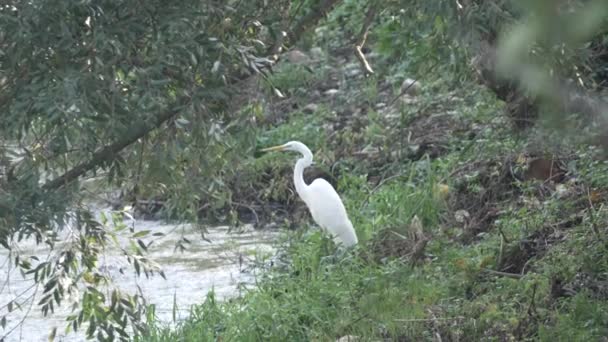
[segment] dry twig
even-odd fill
[[[513,273],[503,272],[485,268],[483,270],[488,273],[493,275],[511,278],[517,279],[521,279],[523,276],[524,275]]]
[[[368,33],[369,35],[369,30],[376,15],[376,9],[373,5],[368,8],[364,22],[360,33],[354,47],[355,55],[359,61],[364,71],[366,76],[373,74],[374,72],[362,51],[362,49],[367,39]]]

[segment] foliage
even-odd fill
[[[334,340],[348,334],[365,340],[435,340],[438,336],[443,340],[548,340],[553,339],[594,340],[606,335],[605,314],[608,304],[604,286],[607,260],[604,254],[606,230],[596,225],[607,217],[604,206],[605,164],[600,158],[601,152],[577,137],[565,137],[555,132],[535,129],[530,137],[513,134],[499,114],[504,105],[492,93],[461,78],[466,87],[456,90],[443,78],[425,87],[414,100],[386,111],[369,109],[362,114],[351,113],[350,124],[317,139],[309,134],[333,117],[308,121],[298,110],[284,115],[279,125],[265,128],[258,137],[264,146],[295,137],[320,148],[319,140],[329,145],[322,150],[359,151],[366,146],[379,147],[383,153],[362,158],[342,152],[335,167],[339,176],[338,187],[361,241],[357,249],[341,255],[317,230],[290,232],[282,249],[289,256],[286,268],[270,269],[245,296],[220,303],[210,294],[205,302],[192,308],[192,316],[174,329],[157,326],[143,340],[150,341],[219,339],[268,340]],[[429,240],[422,259],[414,263],[409,256],[375,255],[378,240],[388,235],[396,241],[409,241],[408,226],[417,215]],[[517,161],[526,152],[563,158],[569,171],[567,181],[540,181],[523,177],[530,167]],[[375,99],[361,95],[380,88],[382,77],[351,82],[340,106],[373,106],[385,96],[378,91]],[[390,157],[416,140],[417,133],[448,144],[435,157]],[[263,156],[254,162],[259,168],[266,164],[272,169],[292,158]],[[399,69],[405,76],[429,60],[425,57]],[[495,208],[497,212],[484,227],[476,227],[475,219],[484,219]],[[385,120],[389,114],[396,114],[399,125]],[[398,58],[401,47],[384,58]],[[276,171],[277,182],[290,177]],[[437,193],[441,186],[447,187],[448,196]],[[433,51],[422,43],[416,48]],[[386,68],[377,68],[380,73],[388,73]],[[497,207],[487,207],[484,199]],[[424,56],[413,50],[410,55]]]
[[[68,318],[74,331],[86,324],[88,337],[128,339],[132,333],[152,340],[229,338],[258,339],[332,339],[348,333],[371,338],[429,339],[446,333],[451,339],[598,338],[604,335],[606,300],[596,288],[606,264],[601,243],[606,235],[596,224],[606,217],[602,204],[593,203],[606,182],[597,151],[573,140],[569,149],[579,156],[568,165],[586,186],[563,185],[575,195],[563,204],[559,195],[541,196],[545,188],[525,181],[506,182],[499,167],[509,168],[514,175],[522,166],[509,162],[512,153],[525,149],[522,139],[498,128],[500,103],[470,82],[477,77],[471,70],[485,54],[499,57],[488,63],[512,84],[520,85],[532,99],[539,96],[557,105],[565,90],[588,91],[605,87],[606,3],[601,1],[485,1],[467,0],[446,2],[353,0],[335,1],[183,1],[179,3],[45,0],[36,2],[7,1],[0,6],[0,215],[0,244],[10,252],[10,264],[41,288],[40,307],[46,315],[60,305],[72,304],[76,313]],[[290,198],[289,182],[279,178],[289,157],[252,159],[255,148],[298,138],[311,146],[325,169],[342,175],[338,185],[363,243],[349,255],[326,257],[335,251],[320,233],[301,234],[285,247],[290,260],[287,271],[272,270],[245,298],[221,304],[211,295],[178,330],[150,328],[141,322],[152,315],[142,297],[113,288],[99,258],[109,248],[121,249],[138,274],[149,276],[162,271],[144,256],[154,232],[135,232],[122,222],[129,210],[117,210],[113,218],[96,218],[89,204],[104,187],[120,187],[131,202],[143,198],[161,202],[163,217],[197,222],[203,214],[221,220],[233,204],[255,211],[247,202],[281,202]],[[329,19],[304,44],[324,46],[339,60],[360,33],[367,13],[376,14],[367,45],[378,52],[376,75],[342,88],[353,93],[321,105],[313,114],[283,111],[278,121],[263,112],[272,110],[273,101],[236,102],[250,75],[261,74],[268,96],[297,97],[296,106],[307,100],[309,89],[332,77],[331,71],[287,64],[269,75],[265,72],[283,43],[291,44],[327,14]],[[388,235],[407,240],[413,218],[418,217],[429,239],[424,260],[418,266],[403,257],[373,255],[375,243]],[[462,216],[454,223],[455,209],[481,194],[505,207],[484,226]],[[393,106],[385,91],[408,77],[427,77],[417,102]],[[573,297],[554,292],[554,279],[573,285],[581,274],[591,274],[590,293],[579,288]],[[528,247],[526,240],[543,240],[550,246],[526,259],[527,272],[508,274]],[[49,249],[47,259],[24,252],[19,246],[31,239]],[[422,150],[420,132],[440,136],[430,150]],[[34,298],[18,299],[5,305],[9,314]],[[376,148],[380,152],[357,159],[343,157]],[[479,221],[491,207],[482,206],[469,217]],[[441,110],[447,119],[439,124],[430,119]],[[580,207],[585,188],[590,207]],[[447,186],[451,198],[436,195]],[[547,232],[557,231],[561,240]]]
[[[460,121],[473,120],[484,127],[473,146],[467,140],[454,140],[452,149],[434,160],[425,158],[399,165],[402,173],[376,187],[369,184],[365,173],[374,171],[368,165],[342,174],[338,186],[361,242],[357,249],[341,254],[318,230],[289,232],[283,248],[288,257],[286,267],[267,270],[255,287],[239,298],[220,303],[211,293],[203,304],[193,306],[190,317],[175,329],[158,326],[142,339],[148,341],[224,339],[262,340],[333,340],[346,335],[357,336],[364,340],[385,339],[432,340],[438,334],[443,339],[502,340],[595,339],[605,335],[605,317],[608,301],[597,289],[577,288],[578,293],[571,297],[555,293],[551,281],[557,277],[573,285],[583,272],[602,284],[607,261],[603,251],[604,228],[594,234],[592,219],[603,220],[607,212],[600,208],[593,214],[577,205],[576,184],[566,184],[573,197],[560,197],[554,192],[543,195],[541,182],[512,180],[516,189],[501,207],[502,213],[493,226],[467,239],[467,223],[454,220],[455,210],[466,204],[454,200],[463,194],[462,183],[479,191],[505,191],[499,188],[484,189],[483,171],[474,167],[475,163],[497,161],[524,147],[525,141],[514,138],[509,130],[494,125],[496,108],[501,104],[478,102],[493,100],[484,91],[478,90],[456,108]],[[380,237],[389,234],[396,243],[410,239],[407,228],[415,215],[421,220],[424,233],[429,239],[422,261],[414,263],[406,256],[377,256],[374,247]],[[521,272],[505,271],[521,246],[538,243]],[[299,131],[307,124],[294,115],[292,120],[264,133],[266,137],[273,137],[276,131]],[[446,182],[450,190],[446,198],[435,191],[439,183]],[[582,170],[591,165],[593,158],[576,160],[577,169]],[[602,179],[602,170],[580,179],[584,182]],[[578,215],[584,216],[570,226],[561,226]],[[424,98],[414,106],[426,107],[428,99]],[[269,157],[264,156],[259,163],[269,163]],[[346,160],[344,168],[354,161]]]
[[[111,284],[97,261],[106,248],[122,248],[138,274],[157,271],[144,254],[149,243],[142,240],[147,233],[129,231],[122,226],[103,223],[93,216],[87,202],[100,200],[97,196],[105,186],[121,186],[134,196],[163,196],[167,216],[187,220],[196,220],[203,203],[212,203],[214,208],[221,208],[231,194],[222,181],[234,174],[234,160],[251,152],[254,140],[252,119],[246,111],[239,116],[227,111],[235,84],[273,63],[261,57],[273,41],[269,31],[277,31],[278,10],[263,1],[212,3],[194,0],[171,4],[160,1],[137,2],[89,1],[80,2],[49,0],[32,3],[9,1],[0,5],[0,105],[1,164],[0,243],[11,252],[11,261],[30,280],[44,288],[39,304],[45,314],[50,313],[70,295],[80,296],[76,303],[81,312],[69,319],[74,330],[88,321],[87,335],[103,339],[126,338],[132,333],[140,333],[146,308],[142,298],[123,293],[117,289],[104,294],[100,287]],[[20,251],[19,245],[30,239],[51,249],[47,261]],[[117,242],[123,238],[130,240],[125,247]]]
[[[593,112],[587,115],[597,114],[586,107],[570,103],[568,97],[604,89],[605,69],[605,50],[608,7],[604,1],[535,1],[521,2],[508,0],[480,2],[482,1],[438,2],[434,3],[422,1],[395,2],[388,6],[391,15],[379,25],[377,32],[379,49],[396,56],[402,56],[406,67],[412,63],[427,64],[435,59],[442,69],[448,69],[454,80],[460,82],[472,80],[471,66],[480,76],[482,82],[491,83],[497,74],[505,82],[496,88],[515,84],[520,86],[531,99],[539,98],[553,107],[553,112],[569,115],[573,112]],[[552,115],[551,120],[563,120],[564,116]],[[412,47],[409,49],[394,49],[394,45]],[[423,65],[413,65],[414,69],[427,70]],[[594,100],[598,96],[591,92],[591,96]],[[495,89],[499,92],[505,89]]]

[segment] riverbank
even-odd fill
[[[309,76],[297,63],[287,65],[275,75],[277,84],[287,85],[288,98],[268,104],[263,119],[267,122],[257,138],[261,148],[294,139],[302,140],[314,151],[317,168],[338,188],[361,241],[356,249],[342,258],[334,258],[334,246],[317,231],[308,229],[309,216],[291,189],[291,169],[296,155],[260,155],[246,163],[250,168],[248,180],[264,195],[258,201],[287,202],[292,208],[281,226],[296,228],[278,248],[288,256],[287,268],[269,270],[253,289],[234,300],[223,302],[211,295],[176,329],[156,326],[145,341],[260,340],[332,341],[344,336],[355,336],[363,340],[549,340],[554,339],[593,340],[606,335],[608,303],[606,232],[602,225],[608,214],[605,209],[608,166],[600,149],[589,145],[583,138],[540,127],[529,130],[525,134],[515,133],[503,112],[504,104],[482,88],[470,83],[466,89],[454,89],[443,79],[426,77],[417,81],[415,91],[404,91],[395,80],[363,76],[355,61],[328,58],[306,66],[327,71]],[[336,63],[324,68],[318,63]]]

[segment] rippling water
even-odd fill
[[[135,293],[137,286],[141,288],[149,303],[156,305],[156,312],[159,319],[168,322],[172,321],[174,301],[177,305],[179,319],[186,317],[192,304],[201,303],[212,288],[218,298],[237,296],[243,285],[252,284],[257,274],[246,267],[257,257],[273,254],[272,242],[276,236],[275,232],[254,230],[248,226],[232,234],[226,226],[208,228],[205,237],[208,241],[203,240],[199,231],[188,225],[171,225],[153,221],[135,220],[135,230],[148,230],[168,234],[163,239],[150,247],[149,256],[161,265],[166,275],[167,280],[157,275],[149,279],[135,276],[132,268],[117,251],[107,253],[101,262],[121,290]],[[65,308],[56,309],[50,317],[43,317],[35,304],[23,325],[8,336],[6,341],[48,341],[48,334],[53,327],[57,327],[56,341],[85,341],[84,332],[65,334],[65,328],[67,324],[64,318],[72,312]],[[6,313],[6,304],[17,294],[23,293],[24,298],[33,293],[33,289],[27,289],[34,283],[24,279],[18,271],[9,269],[7,252],[3,249],[0,253],[0,278],[5,279],[10,274],[10,280],[0,291],[0,305],[5,306],[0,313]],[[12,312],[7,319],[7,326],[4,331],[0,330],[3,335],[20,321],[28,307],[24,307],[22,311]],[[188,238],[192,243],[185,252],[174,251],[176,241],[180,239],[182,235]],[[24,246],[26,254],[46,256],[45,251],[31,243]],[[119,272],[121,266],[124,270],[124,275]],[[40,300],[39,293],[36,302]]]

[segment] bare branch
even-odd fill
[[[365,44],[370,28],[375,17],[377,12],[376,7],[372,5],[368,9],[366,15],[361,31],[358,36],[354,47],[355,55],[359,61],[367,77],[368,76],[374,73],[374,72],[369,63],[363,54],[362,49]]]

